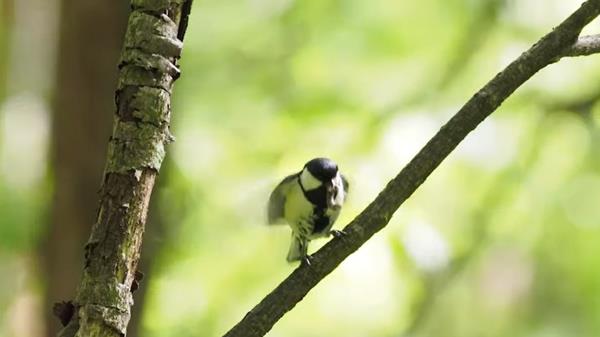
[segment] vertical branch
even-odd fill
[[[183,32],[191,7],[192,0],[131,0],[132,10],[130,14],[119,66],[120,72],[115,98],[117,109],[114,119],[112,136],[109,141],[107,160],[100,192],[100,205],[95,223],[85,249],[85,263],[83,277],[78,289],[73,315],[60,336],[124,336],[130,317],[130,310],[133,303],[132,288],[136,279],[136,272],[149,202],[155,180],[165,154],[165,145],[172,140],[169,130],[171,95],[173,84],[179,75],[177,61],[181,53]]]
[[[46,286],[46,303],[53,303],[60,299],[74,297],[81,271],[83,259],[80,252],[88,237],[95,214],[94,209],[97,203],[97,188],[107,147],[106,141],[111,131],[111,116],[108,112],[113,107],[112,96],[117,78],[116,64],[118,60],[127,18],[128,5],[119,1],[89,2],[61,0],[60,31],[52,119],[52,171],[54,182],[51,217],[47,235],[40,250]],[[48,314],[46,318],[46,336],[55,336],[60,328],[55,318]]]

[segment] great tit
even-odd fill
[[[276,186],[270,196],[268,204],[268,223],[272,225],[286,223],[292,228],[292,239],[287,258],[287,262],[301,261],[310,265],[310,257],[307,253],[308,244],[312,239],[331,235],[338,236],[344,235],[344,232],[331,229],[338,216],[347,196],[349,185],[346,179],[339,171],[337,164],[328,158],[316,158],[307,162],[301,171],[288,176]]]

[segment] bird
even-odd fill
[[[272,225],[288,223],[292,230],[292,238],[286,260],[291,263],[297,261],[310,265],[311,257],[307,254],[309,242],[316,238],[333,236],[338,237],[345,235],[345,232],[331,229],[338,216],[345,201],[349,190],[349,184],[347,180],[340,172],[337,164],[331,159],[320,157],[312,159],[305,164],[301,171],[285,177],[274,189],[270,195],[268,202],[268,224]]]

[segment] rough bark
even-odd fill
[[[156,273],[156,257],[162,256],[162,254],[177,245],[177,239],[173,232],[177,232],[178,225],[172,225],[181,223],[181,218],[173,214],[184,214],[186,210],[178,209],[174,211],[172,208],[166,209],[171,205],[166,205],[160,201],[151,204],[142,247],[142,252],[138,267],[139,270],[143,271],[144,279],[139,288],[135,293],[135,305],[132,309],[132,316],[127,333],[128,337],[145,337],[147,332],[142,323],[143,316],[148,290],[152,288],[152,284],[155,280],[154,276]],[[172,176],[176,170],[172,157],[166,157],[161,168],[160,177],[154,189],[154,200],[164,198],[164,188],[172,182]]]
[[[289,311],[318,283],[338,266],[344,259],[355,251],[373,235],[387,225],[394,212],[398,209],[453,150],[459,143],[521,85],[541,69],[564,56],[568,56],[578,40],[582,28],[600,14],[600,0],[588,0],[561,24],[526,51],[476,93],[438,132],[383,190],[372,203],[343,229],[348,235],[333,239],[314,254],[310,265],[301,265],[227,333],[225,337],[255,337],[265,335],[284,314]]]
[[[131,315],[132,293],[138,274],[136,273],[150,196],[165,153],[165,145],[172,140],[169,130],[171,89],[179,74],[177,63],[181,50],[192,0],[132,0],[129,18],[119,65],[120,70],[115,98],[117,109],[114,119],[112,136],[109,141],[107,159],[100,194],[100,207],[89,239],[85,247],[84,270],[75,301],[73,315],[59,336],[124,336]]]
[[[74,298],[77,282],[81,275],[82,257],[80,253],[88,236],[94,217],[94,210],[97,204],[97,189],[106,152],[106,141],[110,134],[112,98],[117,78],[117,64],[128,11],[127,5],[119,0],[111,0],[103,2],[63,0],[61,6],[61,21],[55,94],[53,107],[52,148],[52,160],[54,183],[51,223],[41,252],[46,279],[46,309],[58,300]],[[60,329],[59,322],[47,310],[47,336],[55,336]]]

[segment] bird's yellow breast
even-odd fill
[[[297,231],[299,230],[298,226],[301,221],[307,221],[312,215],[314,206],[306,199],[304,195],[302,190],[297,182],[290,188],[290,190],[286,197],[286,200],[284,204],[284,217],[293,230]]]

